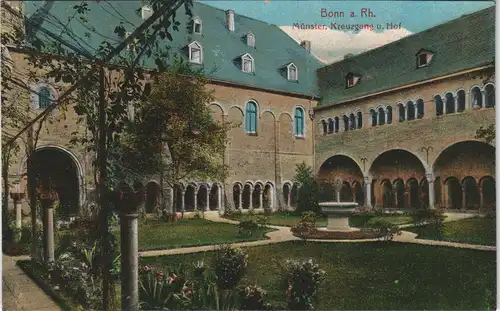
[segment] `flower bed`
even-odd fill
[[[335,232],[320,230],[312,230],[308,232],[299,232],[292,230],[295,236],[302,238],[311,239],[315,239],[338,240],[347,240],[370,239],[374,239],[383,237],[383,234],[377,232],[371,231],[361,231],[339,232]]]

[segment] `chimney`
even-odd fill
[[[344,56],[344,60],[353,57],[351,56],[355,56],[351,53],[346,54]]]
[[[300,45],[309,53],[310,53],[311,49],[311,42],[306,40],[304,41],[302,41]]]
[[[226,14],[227,27],[229,31],[233,32],[235,31],[234,18],[234,11],[230,10],[228,10],[227,9]]]

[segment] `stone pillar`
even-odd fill
[[[241,210],[242,208],[242,202],[243,190],[241,187],[238,195],[238,204],[237,208]]]
[[[210,199],[210,192],[211,190],[208,186],[206,189],[206,206],[205,210],[208,211],[210,211],[210,202],[209,197]]]
[[[478,187],[479,193],[480,202],[479,206],[479,210],[482,210],[484,206],[484,199],[482,186],[480,186]]]
[[[54,204],[58,197],[56,192],[46,191],[39,194],[39,198],[41,206],[43,213],[43,230],[44,252],[44,262],[47,263],[55,261],[54,254],[54,225],[53,216]]]
[[[454,96],[453,98],[454,98],[455,113],[458,112],[458,96]]]
[[[486,94],[485,90],[481,90],[482,104],[481,108],[485,108],[486,106]]]
[[[371,202],[371,180],[367,177],[364,178],[365,186],[365,206],[370,209],[372,209],[373,208]]]
[[[184,213],[185,211],[185,189],[182,189],[181,194],[181,212]]]
[[[249,192],[249,205],[248,209],[251,210],[249,209],[253,209],[253,201],[252,203],[253,197],[253,187],[250,186],[249,189],[250,187]]]
[[[129,311],[139,311],[139,295],[138,272],[139,263],[138,262],[138,213],[140,205],[144,200],[145,194],[143,189],[137,189],[134,191],[130,188],[125,188],[118,191],[111,192],[112,200],[120,216],[120,231],[121,267],[126,267],[126,269],[121,269],[121,309]]]
[[[414,113],[415,119],[418,119],[418,104],[416,101],[414,104]]]
[[[259,208],[262,209],[263,207],[263,190],[264,189],[260,188],[259,193]]]
[[[17,192],[11,192],[10,195],[14,203],[14,207],[16,216],[15,221],[16,219],[16,228],[20,230],[19,231],[16,236],[16,240],[18,240],[21,238],[22,234],[21,230],[22,226],[22,201],[25,197],[25,193]]]
[[[198,192],[199,189],[196,187],[195,186],[193,193],[194,199],[193,203],[194,205],[193,210],[198,208],[197,196]]]
[[[428,201],[429,207],[429,209],[435,209],[435,193],[434,180],[432,174],[426,174],[426,176],[428,183],[428,187],[429,187],[428,191],[429,203]]]
[[[466,210],[467,206],[467,200],[466,189],[465,185],[462,185],[462,210]]]
[[[407,121],[408,119],[408,108],[407,106],[403,106],[404,110],[405,119],[403,120]]]

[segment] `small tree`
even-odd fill
[[[316,213],[320,213],[320,208],[318,203],[319,187],[317,183],[314,178],[313,169],[304,162],[297,165],[296,170],[296,174],[294,178],[294,182],[298,183],[300,187],[298,191],[297,207],[296,212],[300,215],[304,212],[308,211],[312,211]]]

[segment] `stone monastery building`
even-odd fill
[[[192,20],[184,14],[184,7],[178,10],[179,31],[172,31],[171,48],[196,67],[203,68],[210,80],[209,88],[215,90],[216,101],[209,103],[215,119],[232,121],[239,125],[231,130],[224,160],[231,170],[226,181],[187,180],[175,189],[164,189],[169,207],[174,190],[182,196],[175,209],[189,211],[194,209],[223,210],[224,196],[229,204],[240,209],[285,209],[295,206],[298,185],[293,183],[296,165],[304,162],[313,167],[321,186],[321,200],[356,201],[367,207],[409,208],[423,206],[438,207],[451,210],[495,209],[495,146],[475,138],[476,129],[495,123],[494,57],[495,53],[495,6],[470,14],[377,48],[325,66],[312,55],[310,41],[297,43],[277,26],[195,2]],[[93,186],[91,160],[86,151],[70,144],[71,132],[86,130],[69,108],[66,120],[43,126],[36,151],[41,165],[52,168],[61,203],[75,213],[81,205],[92,199]],[[76,45],[49,17],[55,16],[64,21],[74,3],[69,1],[46,1],[43,5],[35,1],[4,1],[4,22],[17,23],[12,10],[22,11],[30,19],[36,19],[39,28],[32,30],[33,36],[42,40],[50,37],[50,33],[61,33],[60,39]],[[20,47],[8,46],[3,52],[9,54],[14,72],[33,92],[17,90],[18,98],[38,114],[59,96],[62,88],[47,79],[34,83],[30,78],[24,51]],[[138,11],[141,1],[122,1],[115,8],[118,14],[136,27],[153,12],[147,6]],[[89,18],[94,25],[102,25],[98,32],[109,39],[118,36],[106,25],[118,25],[118,20],[106,20],[98,14],[89,14]],[[159,199],[159,182],[155,178],[146,181],[148,194],[145,210],[152,212]],[[26,158],[22,150],[16,163],[10,167],[10,179],[25,180]],[[74,32],[86,31],[76,23],[69,26]],[[98,46],[99,38],[89,38],[88,46]],[[97,12],[102,4],[88,2]],[[25,190],[25,181],[20,185]]]

